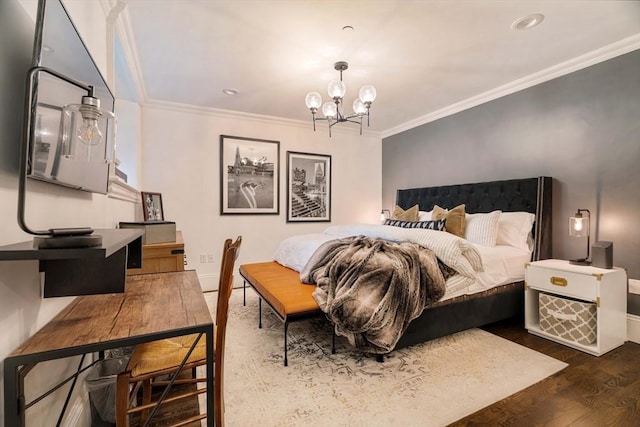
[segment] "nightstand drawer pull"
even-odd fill
[[[556,286],[560,286],[564,287],[568,285],[568,281],[564,278],[552,276],[550,279],[550,283]]]

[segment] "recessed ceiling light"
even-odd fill
[[[227,95],[232,96],[234,96],[238,94],[238,91],[234,89],[223,89],[222,92]]]
[[[540,24],[544,19],[544,15],[536,13],[537,14],[531,14],[520,18],[515,21],[511,24],[511,29],[516,30],[521,30],[519,31],[527,30],[536,26]]]

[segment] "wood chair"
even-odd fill
[[[165,393],[152,403],[152,387],[164,385],[165,389],[171,384],[194,384],[206,382],[206,378],[198,378],[195,374],[195,368],[206,364],[206,340],[199,333],[145,343],[136,346],[124,372],[118,375],[116,385],[116,427],[128,427],[130,414],[140,413],[140,425],[146,425],[155,414],[155,407],[159,399],[162,404],[178,401],[187,398],[195,398],[206,391],[206,387],[194,390],[192,386],[186,390],[165,397]],[[224,375],[224,356],[226,329],[229,300],[232,291],[234,266],[242,240],[240,235],[233,244],[231,239],[227,239],[224,244],[221,265],[214,332],[214,422],[217,427],[224,427],[224,401],[223,397]],[[207,418],[206,412],[178,422],[173,426],[180,426]],[[142,403],[136,402],[140,387],[142,387]],[[193,371],[191,377],[185,378],[181,373]],[[180,370],[180,366],[188,352],[191,353]]]

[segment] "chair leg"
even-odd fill
[[[142,390],[143,388],[142,405],[151,403],[152,388],[151,383],[151,379],[143,380]],[[149,415],[149,409],[140,412],[140,419],[141,425],[145,423]]]
[[[129,375],[124,373],[117,376],[116,385],[116,427],[129,427],[127,412],[129,407]]]
[[[215,403],[214,404],[214,425],[217,427],[224,427],[224,400],[221,395],[223,391],[218,389],[213,393],[215,394],[214,399]]]
[[[259,298],[259,328],[262,328],[262,316],[261,318],[262,312],[262,298]]]

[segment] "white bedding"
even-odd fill
[[[443,300],[465,294],[471,294],[487,290],[502,285],[524,280],[524,265],[531,260],[531,252],[523,249],[505,245],[498,245],[490,247],[474,245],[480,253],[482,258],[484,271],[478,274],[475,281],[469,285],[467,289],[455,290],[447,289]]]
[[[296,271],[301,271],[317,248],[326,241],[344,237],[361,235],[393,241],[410,241],[433,250],[440,259],[459,273],[447,281],[447,290],[443,299],[484,291],[493,287],[524,279],[524,264],[530,260],[531,253],[522,249],[504,245],[489,247],[473,244],[448,232],[420,229],[408,229],[382,225],[358,224],[328,227],[323,233],[308,234],[293,236],[283,240],[274,252],[274,260],[279,263]]]

